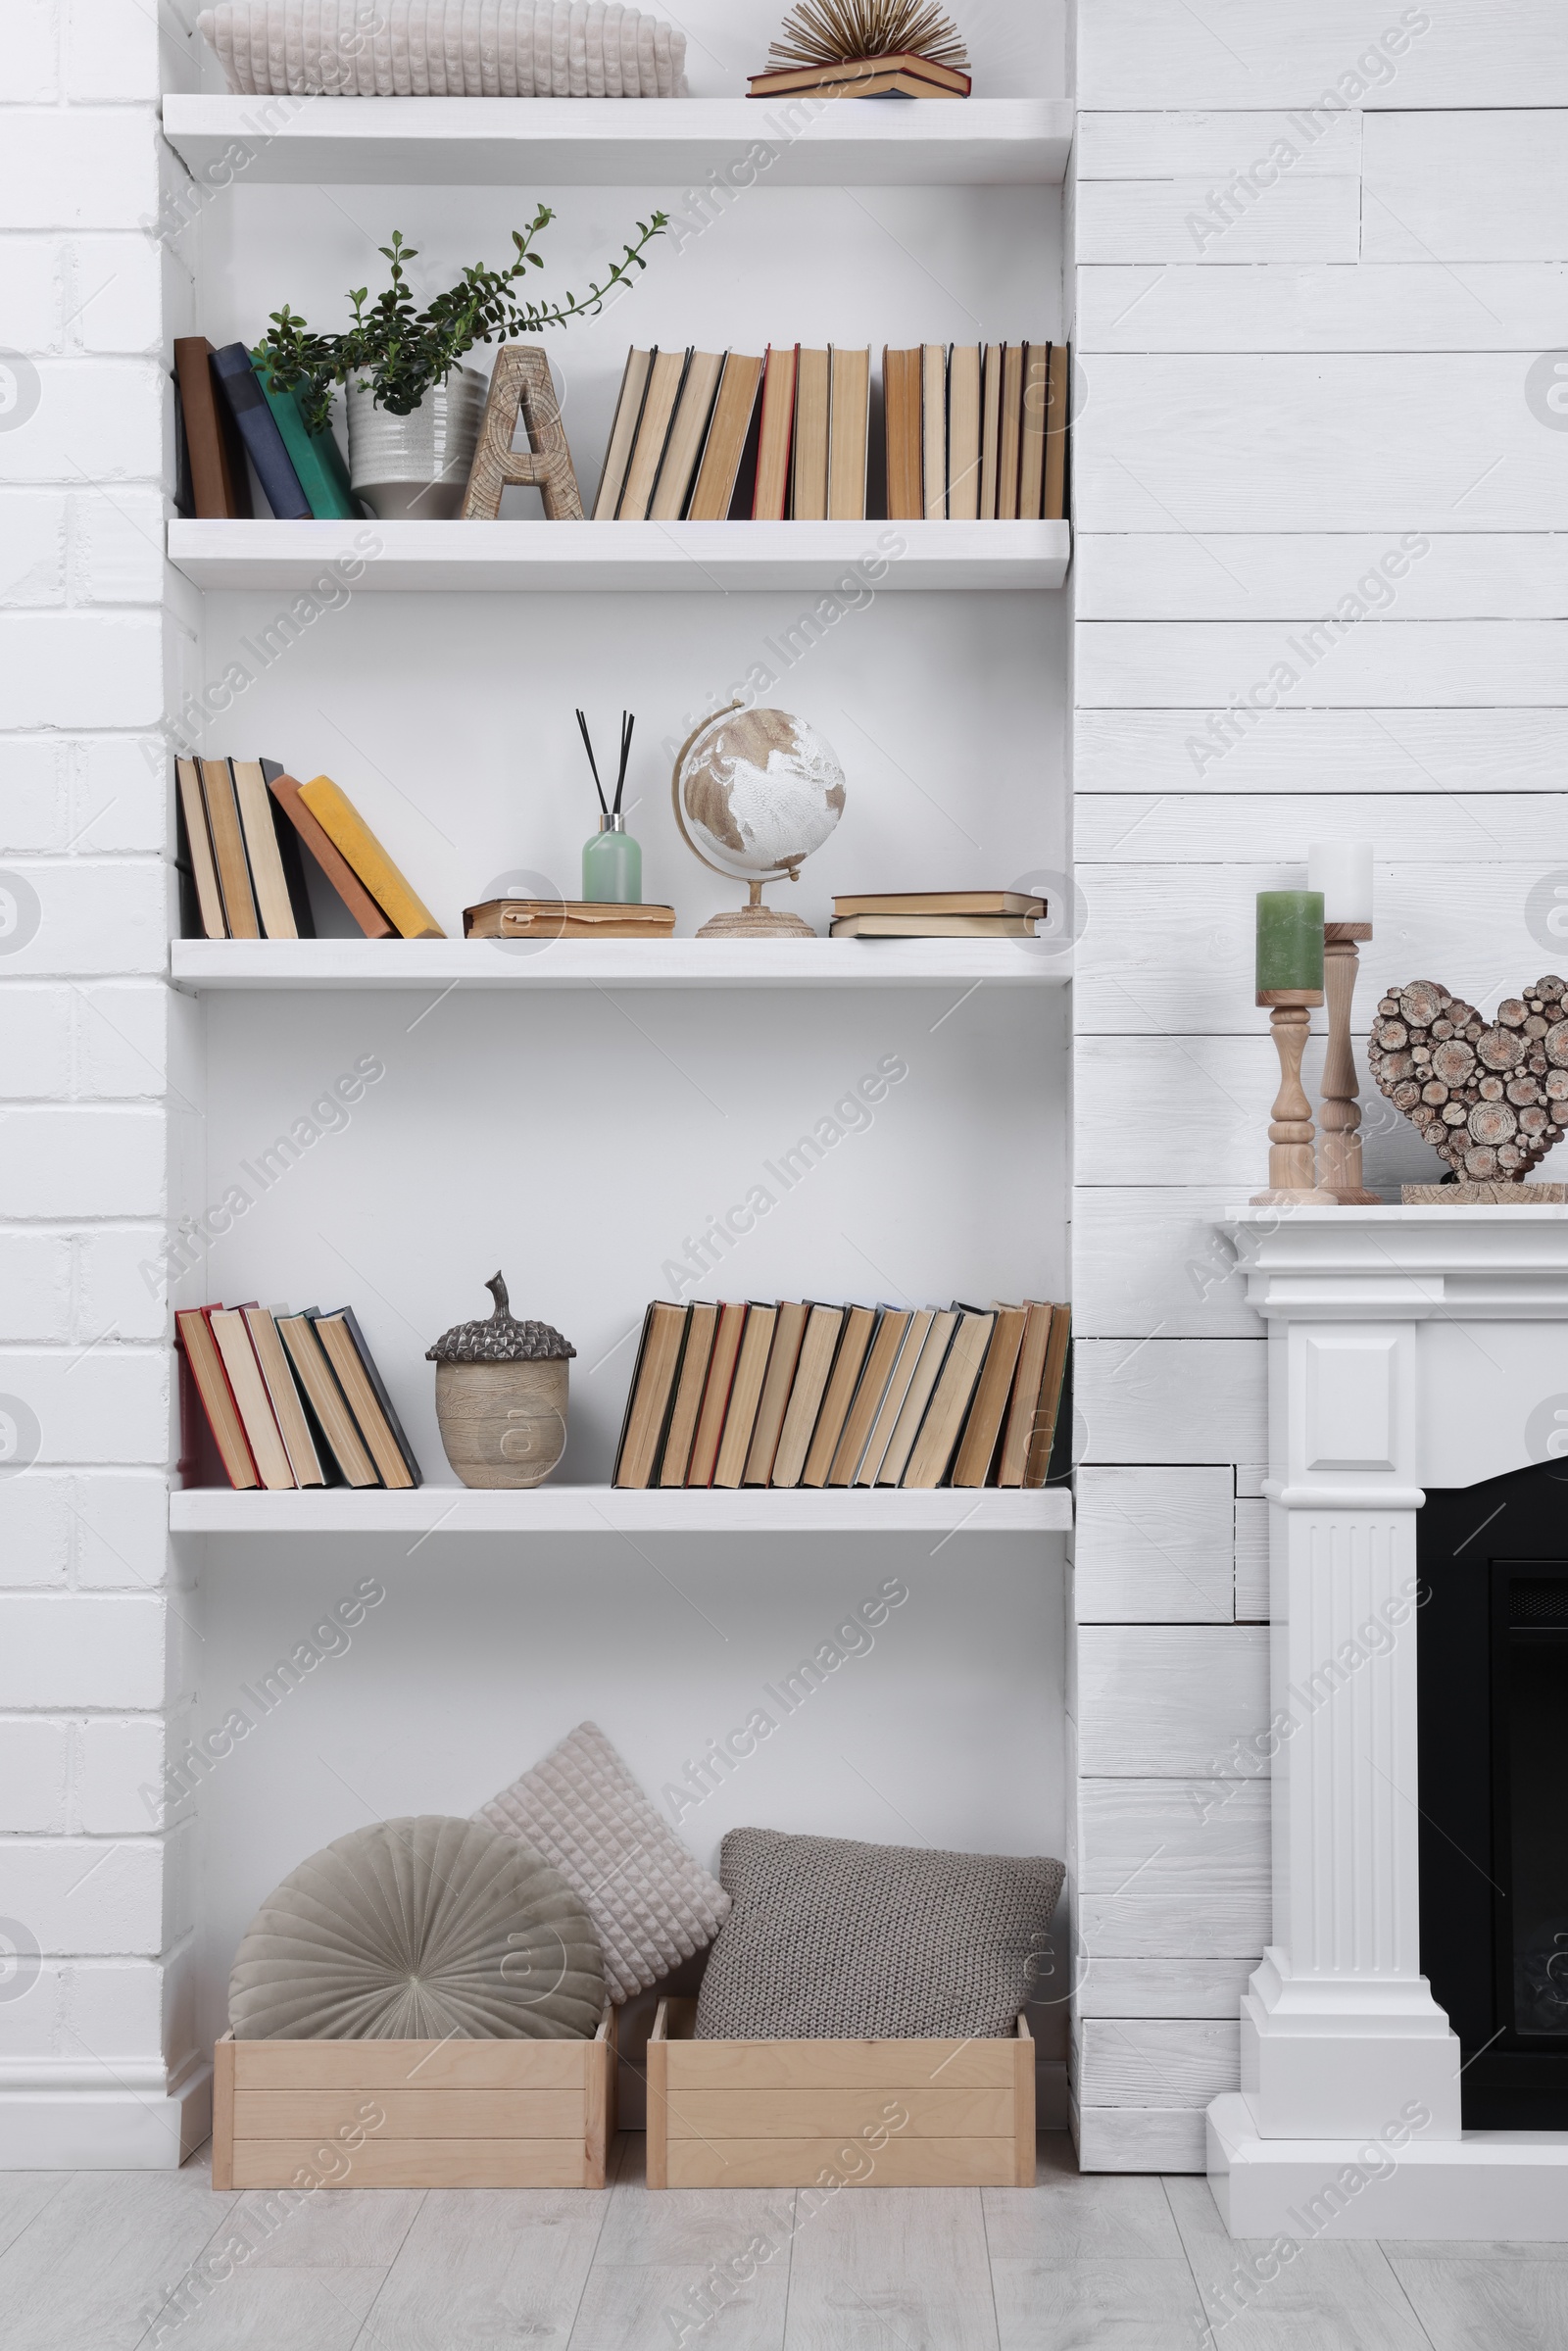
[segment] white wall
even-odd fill
[[[1556,541],[1568,498],[1568,437],[1531,390],[1538,356],[1561,344],[1568,218],[1561,191],[1568,28],[1560,8],[1473,4],[1425,10],[1219,0],[1197,16],[1143,0],[1084,0],[1079,10],[1075,302],[1081,407],[1075,442],[1075,853],[1087,925],[1078,949],[1075,1296],[1081,1456],[1076,1562],[1079,1886],[1091,1955],[1076,2062],[1081,2159],[1093,2169],[1202,2168],[1202,2104],[1236,2082],[1236,1995],[1268,1932],[1268,1837],[1262,1788],[1216,1807],[1206,1798],[1265,1711],[1261,1580],[1264,1351],[1211,1220],[1263,1184],[1276,1059],[1251,997],[1251,898],[1258,888],[1303,885],[1309,841],[1370,837],[1378,847],[1377,935],[1363,957],[1358,1031],[1387,982],[1429,973],[1488,1004],[1565,958],[1544,918],[1568,870],[1560,743],[1568,678],[1568,599]],[[1262,678],[1409,533],[1427,544],[1375,608],[1220,758],[1202,750],[1211,714]],[[1366,1116],[1368,1182],[1386,1191],[1440,1173],[1434,1154],[1373,1096]],[[1277,177],[1208,228],[1209,193],[1272,155]],[[1338,86],[1345,116],[1309,141],[1298,113]]]

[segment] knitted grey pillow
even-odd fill
[[[1065,1873],[1061,1861],[896,1847],[741,1828],[722,1838],[720,1876],[734,1905],[710,1956],[699,1996],[696,2037],[725,2039],[1008,2036],[1040,1972],[1045,1941]]]
[[[591,2037],[605,2007],[604,1968],[597,1936],[577,1895],[540,1854],[484,1824],[438,1815],[385,1821],[342,1837],[300,1866],[268,1897],[239,1945],[229,1983],[229,2018],[236,2038]]]

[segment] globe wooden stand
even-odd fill
[[[748,906],[740,909],[718,913],[702,926],[695,935],[699,939],[716,938],[778,939],[815,938],[815,931],[799,917],[767,907],[761,901],[762,882],[754,880],[749,883],[750,899]]]

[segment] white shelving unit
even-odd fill
[[[548,1484],[530,1492],[484,1492],[432,1484],[408,1492],[316,1490],[303,1493],[187,1489],[170,1494],[170,1526],[174,1534],[336,1535],[479,1534],[563,1535],[818,1535],[1040,1534],[1071,1528],[1071,1498],[1061,1491],[961,1490],[865,1492],[795,1490],[630,1492],[604,1487]]]
[[[851,575],[870,593],[1048,590],[1061,587],[1069,564],[1070,531],[1066,522],[989,521],[717,522],[374,521],[174,520],[168,523],[169,558],[195,586],[225,589],[307,589],[326,566],[348,563],[358,591],[730,592],[752,590],[830,591]]]
[[[321,940],[291,942],[175,941],[170,952],[174,983],[193,992],[274,990],[418,990],[456,986],[482,989],[861,989],[894,986],[936,990],[971,988],[980,983],[1010,988],[1060,986],[1071,977],[1071,949],[1052,949],[1047,942],[803,940],[747,942],[678,939],[550,942]]]
[[[248,157],[239,169],[250,184],[516,186],[651,186],[700,184],[715,171],[729,187],[1060,184],[1071,141],[1072,108],[1050,100],[996,100],[832,103],[814,112],[739,98],[657,101],[457,99],[281,99],[172,94],[164,100],[164,133],[199,182],[216,170],[234,174],[236,150]]]

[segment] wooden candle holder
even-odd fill
[[[1250,1204],[1337,1204],[1334,1195],[1318,1188],[1315,1173],[1311,1106],[1300,1082],[1300,1069],[1309,1027],[1309,1008],[1324,1003],[1323,991],[1314,989],[1257,991],[1257,1004],[1270,1007],[1271,1030],[1280,1061],[1281,1085],[1271,1110],[1268,1189],[1252,1197]]]
[[[1358,973],[1358,942],[1373,937],[1371,923],[1325,924],[1325,993],[1328,1015],[1328,1038],[1322,1083],[1323,1097],[1319,1118],[1318,1176],[1320,1187],[1343,1205],[1379,1205],[1379,1195],[1364,1189],[1358,1089],[1351,1043],[1351,1005]]]

